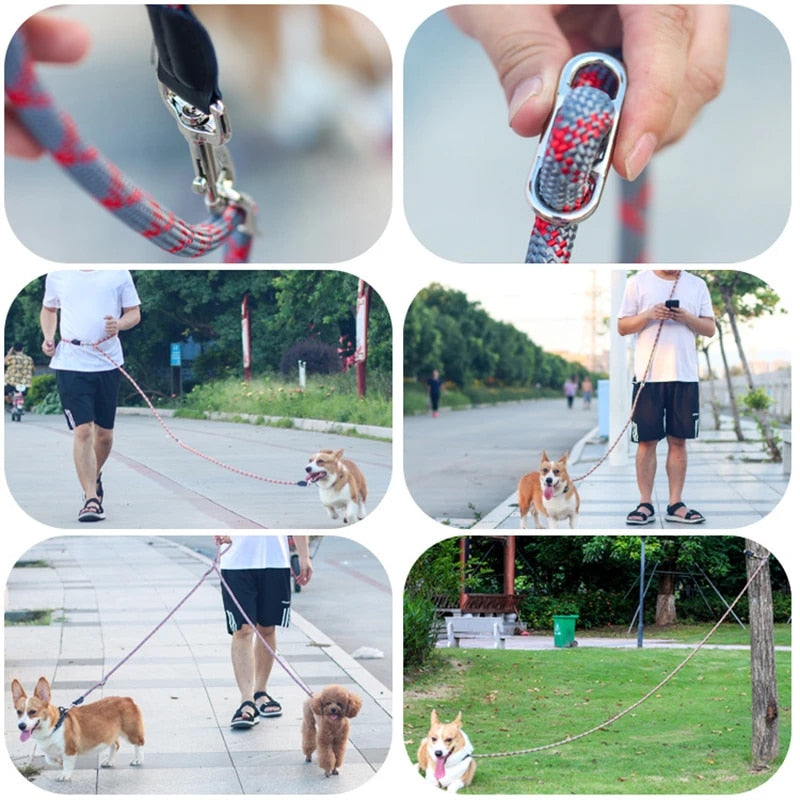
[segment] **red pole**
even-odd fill
[[[365,281],[360,280],[358,291],[356,311],[356,341],[355,360],[357,383],[357,394],[360,399],[366,394],[366,365],[368,346],[368,323],[371,288]]]
[[[252,378],[251,361],[251,348],[250,311],[248,303],[248,295],[246,292],[243,297],[241,309],[242,342],[243,360],[243,370],[244,380],[249,382]]]

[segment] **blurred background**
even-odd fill
[[[648,171],[651,189],[646,250],[649,262],[726,263],[748,259],[766,250],[782,233],[790,208],[790,58],[782,33],[762,14],[741,6],[732,6],[727,80],[722,94],[707,106],[684,139],[656,155]],[[431,251],[455,262],[523,262],[533,219],[524,190],[539,140],[518,138],[508,127],[505,99],[495,72],[480,45],[460,32],[441,11],[419,26],[406,51],[404,66],[404,191],[406,215],[414,235]],[[618,261],[618,202],[621,180],[615,175],[609,179],[598,213],[579,226],[572,261],[604,263]]]
[[[355,257],[375,243],[387,223],[391,208],[391,56],[383,36],[365,16],[340,6],[193,6],[212,37],[219,61],[220,87],[234,134],[229,146],[236,172],[236,187],[257,201],[260,236],[253,243],[252,262],[336,262]],[[82,20],[92,34],[92,49],[80,65],[39,66],[40,78],[63,109],[73,116],[86,143],[93,144],[154,199],[191,223],[205,221],[207,214],[202,198],[191,191],[193,173],[188,146],[159,96],[151,57],[152,37],[145,8],[137,5],[60,6],[47,12]],[[5,205],[10,226],[23,244],[38,255],[59,262],[187,262],[165,253],[115,219],[73,183],[48,157],[34,162],[5,159]],[[221,251],[200,260],[221,261]]]

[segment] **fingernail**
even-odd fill
[[[513,122],[514,118],[525,103],[532,98],[541,95],[543,90],[543,80],[539,75],[523,80],[513,91],[509,104],[509,124]]]
[[[633,181],[639,176],[646,166],[655,151],[657,143],[656,135],[650,133],[646,133],[639,138],[628,154],[624,161],[627,181]]]

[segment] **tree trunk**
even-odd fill
[[[723,330],[719,320],[716,321],[721,356],[723,364],[731,411],[733,421],[734,431],[738,441],[744,441],[744,435],[741,426],[737,402],[734,391],[729,367],[723,341]]]
[[[704,355],[706,363],[708,375],[708,379],[707,383],[709,388],[711,409],[714,420],[714,430],[720,431],[721,427],[719,408],[719,404],[716,398],[714,375],[711,367],[710,356],[710,350],[709,346],[703,346],[701,349]]]
[[[763,768],[775,759],[779,753],[778,702],[773,630],[773,603],[767,550],[752,540],[746,540],[746,550],[753,555],[746,558],[748,580],[762,563],[766,561],[748,588],[748,596],[751,638],[752,733],[751,750],[752,766],[757,769]]]
[[[675,575],[672,573],[662,573],[658,579],[658,585],[656,606],[655,623],[656,626],[665,626],[675,624],[677,621],[675,598]]]

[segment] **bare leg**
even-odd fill
[[[254,636],[253,629],[248,625],[244,625],[232,635],[231,646],[231,656],[234,675],[241,696],[240,703],[248,700],[252,701],[254,680],[254,653],[253,642]]]
[[[90,498],[95,496],[96,480],[98,472],[95,448],[95,424],[90,422],[76,426],[74,430],[73,443],[73,458],[78,478],[85,496]]]
[[[669,436],[667,437],[668,449],[666,464],[669,490],[669,505],[673,505],[681,501],[687,470],[688,459],[686,441],[687,440]]]
[[[652,503],[652,496],[657,464],[656,452],[658,440],[644,442],[639,442],[636,455],[636,467],[637,483],[640,494],[640,502]]]

